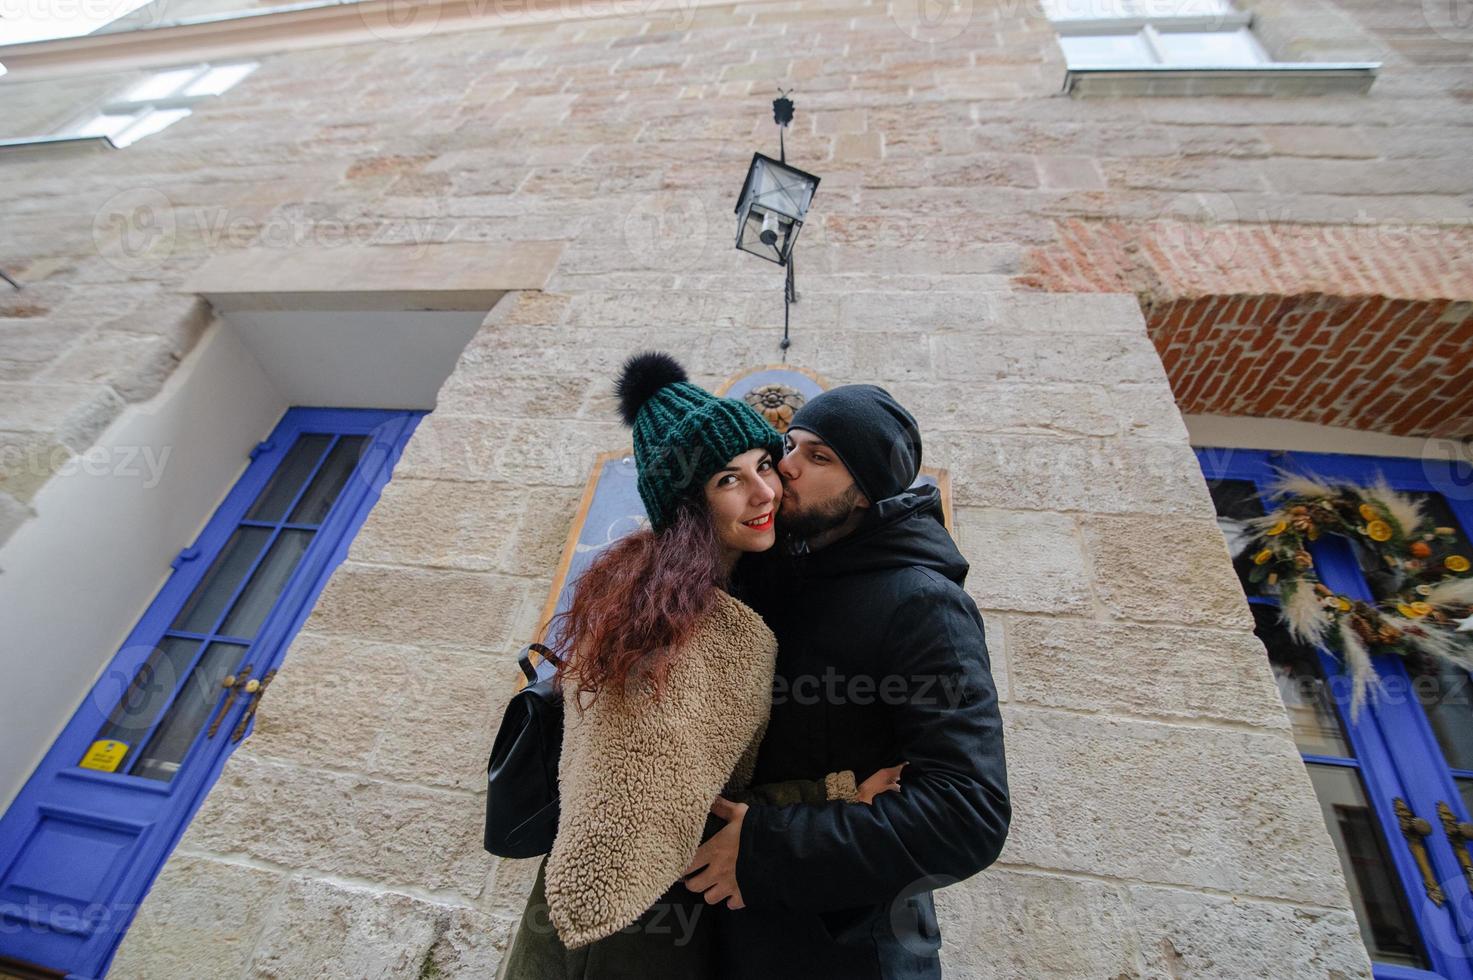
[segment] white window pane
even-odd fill
[[[181,68],[157,73],[138,83],[123,97],[125,101],[139,101],[166,97],[174,94],[200,71],[199,67]]]
[[[1207,32],[1158,32],[1156,38],[1165,63],[1176,65],[1203,66],[1236,66],[1261,64],[1266,60],[1246,28],[1241,28],[1233,31]]]
[[[134,122],[138,114],[99,114],[80,126],[74,131],[75,135],[90,136],[103,135],[114,137]]]
[[[1068,66],[1072,68],[1097,67],[1126,67],[1155,64],[1155,59],[1139,32],[1130,34],[1114,35],[1067,35],[1059,38]]]
[[[114,139],[120,146],[129,144],[158,131],[191,114],[189,109],[150,110],[134,125],[130,127],[119,137]]]
[[[227,90],[249,74],[258,66],[254,62],[213,67],[185,89],[184,94],[192,96],[199,95],[217,95]]]

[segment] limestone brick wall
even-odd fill
[[[983,609],[1002,698],[1017,819],[1001,861],[983,875],[941,893],[948,976],[1247,976],[1284,961],[1311,975],[1364,976],[1365,962],[1338,870],[1154,350],[1131,298],[939,291],[929,318],[897,328],[902,296],[865,295],[875,318],[845,316],[854,299],[841,284],[814,277],[804,302],[803,356],[793,359],[836,380],[878,380],[918,413],[930,461],[951,469],[961,547],[973,567],[968,587]],[[523,295],[497,309],[471,345],[289,655],[252,737],[232,758],[160,879],[119,956],[115,976],[165,976],[187,946],[194,971],[296,976],[321,968],[336,976],[488,975],[521,908],[536,861],[493,861],[479,850],[484,754],[514,680],[508,658],[532,630],[593,453],[622,445],[607,383],[627,351],[655,345],[679,353],[700,382],[714,387],[731,367],[758,360],[772,330],[757,317],[712,329],[664,292],[588,286]],[[704,301],[736,313],[750,306],[741,293],[710,290]],[[194,947],[197,930],[224,927],[230,941]]]
[[[1227,194],[1236,211],[1207,210],[1206,222],[1253,220],[1260,206],[1293,225],[1410,221],[1433,236],[1469,215],[1465,81],[1424,45],[1411,56],[1362,23],[1366,10],[1317,5],[1336,26],[1337,49],[1383,57],[1389,68],[1366,97],[1072,100],[1057,93],[1063,62],[1037,8],[1008,2],[961,4],[939,25],[876,2],[781,0],[577,17],[573,8],[546,22],[274,55],[226,97],[120,153],[43,160],[2,158],[0,266],[27,283],[0,303],[0,444],[80,446],[131,401],[144,398],[198,334],[200,304],[168,291],[214,253],[240,247],[281,248],[346,232],[357,243],[566,241],[557,273],[544,291],[507,296],[473,339],[292,649],[256,721],[145,902],[114,966],[114,977],[489,976],[521,909],[536,862],[495,861],[480,849],[484,759],[515,677],[510,657],[532,632],[594,454],[625,444],[607,386],[620,359],[641,346],[673,350],[705,385],[777,357],[781,272],[730,248],[733,201],[753,149],[777,150],[768,104],[777,83],[797,89],[788,158],[824,179],[799,248],[792,362],[837,382],[879,381],[918,414],[930,463],[950,469],[969,587],[983,611],[1004,711],[1016,820],[996,866],[940,895],[949,977],[1369,976],[1337,861],[1245,608],[1136,290],[1068,292],[1034,278],[1068,221],[1178,221]],[[138,194],[163,195],[172,233],[142,255],[118,247]],[[0,536],[21,523],[41,473],[6,464]],[[78,91],[74,83],[16,83],[34,122]],[[1308,37],[1324,19],[1276,5],[1281,44]]]

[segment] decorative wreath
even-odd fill
[[[1268,495],[1278,501],[1273,512],[1244,522],[1254,537],[1248,551],[1253,563],[1250,580],[1279,588],[1280,618],[1297,641],[1328,648],[1349,666],[1352,680],[1352,719],[1356,718],[1368,692],[1374,693],[1379,683],[1369,656],[1394,653],[1419,663],[1428,657],[1473,671],[1473,574],[1455,528],[1432,525],[1419,500],[1391,488],[1381,476],[1370,487],[1283,473]],[[1327,533],[1343,535],[1363,554],[1368,577],[1384,598],[1375,604],[1336,593],[1318,579],[1306,544]]]

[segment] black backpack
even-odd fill
[[[553,677],[539,680],[529,653],[534,650],[557,667],[562,661],[545,645],[533,642],[523,649],[517,661],[529,682],[510,699],[489,757],[484,848],[494,855],[511,858],[533,857],[551,851],[559,819],[558,771],[563,729],[563,703],[561,695],[553,690]]]

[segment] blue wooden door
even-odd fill
[[[1473,864],[1464,835],[1473,798],[1473,707],[1468,673],[1444,665],[1411,673],[1402,657],[1389,655],[1372,658],[1384,692],[1352,721],[1349,678],[1338,658],[1323,649],[1308,649],[1295,642],[1279,619],[1276,589],[1250,579],[1249,535],[1239,522],[1265,513],[1277,470],[1368,485],[1380,473],[1392,487],[1420,499],[1438,524],[1455,528],[1462,553],[1469,554],[1467,529],[1473,528],[1473,496],[1455,462],[1414,459],[1200,448],[1197,453],[1262,640],[1266,647],[1299,747],[1341,859],[1353,904],[1378,980],[1473,980]],[[1326,534],[1311,546],[1315,570],[1325,585],[1346,596],[1372,601],[1385,596],[1384,577],[1364,553],[1345,538]]]
[[[102,976],[139,904],[232,750],[250,731],[254,707],[266,695],[281,658],[372,505],[423,412],[292,407],[253,452],[246,470],[198,537],[173,561],[173,572],[0,822],[0,954],[81,977]],[[85,596],[78,596],[77,614],[86,615]]]

